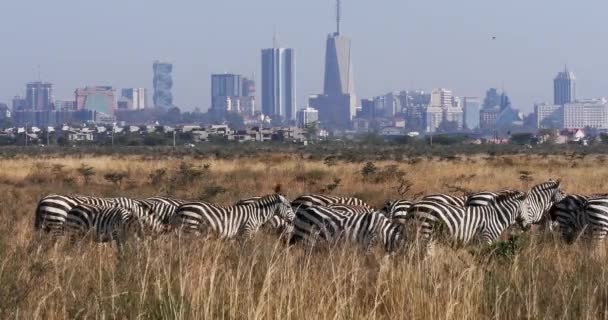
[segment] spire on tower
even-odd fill
[[[341,4],[340,0],[337,0],[336,17],[337,28],[336,35],[340,35],[341,21]]]

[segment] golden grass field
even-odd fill
[[[356,247],[323,248],[313,251],[297,246],[287,247],[272,234],[262,232],[250,240],[235,241],[203,240],[191,238],[180,241],[172,235],[142,242],[130,241],[120,255],[113,246],[84,243],[73,246],[64,241],[51,246],[47,238],[33,233],[34,209],[39,198],[49,193],[72,193],[108,196],[144,197],[154,195],[168,195],[189,199],[205,199],[225,205],[245,197],[270,193],[279,182],[289,197],[325,189],[335,194],[358,196],[378,207],[386,200],[398,198],[399,180],[391,174],[401,171],[412,185],[407,195],[440,192],[454,192],[455,188],[477,191],[527,187],[550,178],[560,178],[566,192],[595,193],[608,191],[608,168],[603,157],[593,156],[575,159],[558,156],[464,156],[450,160],[422,158],[407,162],[376,162],[377,172],[366,176],[360,174],[365,163],[309,161],[298,155],[270,154],[241,160],[224,160],[138,156],[47,156],[0,159],[0,318],[45,319],[101,318],[188,319],[494,319],[608,319],[608,283],[607,260],[603,245],[593,250],[585,243],[565,244],[554,234],[531,232],[520,238],[521,246],[512,254],[496,254],[482,248],[470,247],[455,249],[442,246],[432,258],[421,261],[404,254],[386,258],[380,249],[367,256]],[[92,167],[95,173],[86,186],[77,169],[84,164]],[[119,185],[103,178],[112,171],[128,175]],[[523,181],[521,171],[529,171],[531,181]]]

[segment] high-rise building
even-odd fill
[[[295,53],[293,49],[287,48],[273,48],[262,50],[262,113],[274,119],[288,120],[295,120],[296,114],[295,104],[296,102],[295,96],[296,92],[295,83]]]
[[[15,96],[12,101],[12,111],[15,112],[27,110],[28,108],[26,99],[20,96]]]
[[[97,113],[101,113],[108,116],[112,116],[117,108],[117,98],[115,94],[115,90],[109,86],[96,86],[90,87],[78,88],[75,92],[76,110],[87,110],[94,111]]]
[[[254,114],[255,110],[255,82],[237,74],[215,74],[211,76],[211,111],[221,116],[227,112],[235,112],[243,115],[250,116]]]
[[[121,93],[121,97],[127,99],[129,102],[129,110],[140,110],[145,109],[146,105],[146,96],[147,96],[145,88],[129,88],[125,89],[122,89]]]
[[[171,74],[174,66],[170,63],[155,61],[153,65],[153,83],[154,93],[153,100],[155,108],[166,109],[173,107],[173,100],[172,91],[173,82]]]
[[[565,104],[563,108],[563,125],[565,129],[580,129],[587,128],[608,129],[608,101],[605,99],[595,99],[591,100],[584,100],[573,103]]]
[[[431,133],[435,133],[442,123],[444,119],[444,111],[441,107],[433,106],[429,106],[426,110],[426,132]]]
[[[470,130],[474,130],[479,128],[480,114],[481,102],[479,97],[463,97],[464,121],[464,127]]]
[[[40,82],[36,82],[28,83],[26,87],[26,98],[27,108],[33,110],[50,110],[52,107],[52,83]]]
[[[431,97],[430,106],[435,107],[446,108],[450,107],[454,105],[454,99],[451,91],[443,88],[437,88],[439,89],[434,89],[431,93]]]
[[[318,122],[319,118],[318,117],[318,112],[317,110],[313,108],[308,107],[302,109],[298,111],[297,116],[297,123],[298,127],[303,128],[304,128],[313,123]]]
[[[563,72],[559,72],[554,81],[554,105],[564,105],[573,102],[576,98],[575,75],[571,72],[569,72],[567,66]]]
[[[319,116],[321,121],[328,126],[340,127],[344,128],[350,126],[350,122],[357,112],[357,98],[355,92],[354,74],[352,64],[351,39],[341,34],[340,0],[337,0],[336,31],[328,36],[326,43],[324,84],[324,91],[322,95],[318,95],[313,102],[317,104],[313,106],[319,110]]]

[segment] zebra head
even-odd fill
[[[295,214],[293,210],[290,202],[284,195],[280,193],[275,193],[278,198],[279,203],[277,207],[276,208],[275,214],[284,220],[291,223],[295,218]]]
[[[536,185],[530,189],[524,202],[522,208],[522,218],[520,223],[522,228],[526,229],[532,224],[538,224],[548,212],[552,205],[557,202],[562,200],[564,196],[560,189],[560,180],[555,181],[551,180],[550,181]]]
[[[150,231],[153,233],[160,233],[168,231],[168,227],[163,224],[156,214],[154,209],[152,205],[146,203],[141,201],[134,201],[132,206],[133,207],[129,208],[134,217],[141,222],[142,222],[145,227],[146,231]]]

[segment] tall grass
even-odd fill
[[[608,281],[605,246],[593,248],[583,242],[568,246],[552,234],[526,234],[513,254],[476,247],[456,248],[440,247],[432,258],[421,261],[407,253],[386,258],[380,250],[367,254],[355,247],[321,248],[289,247],[270,234],[260,233],[250,240],[229,241],[203,240],[192,237],[180,239],[170,236],[142,242],[129,241],[121,253],[111,246],[85,242],[73,246],[64,241],[50,245],[45,236],[32,233],[33,214],[37,198],[47,193],[72,193],[144,197],[164,191],[186,198],[212,197],[212,201],[227,204],[246,196],[270,193],[278,182],[290,196],[316,191],[337,178],[342,179],[335,193],[361,195],[377,206],[389,198],[396,198],[398,181],[387,176],[377,181],[361,175],[363,164],[343,163],[327,166],[321,161],[309,161],[277,155],[242,163],[226,160],[173,159],[144,161],[138,157],[67,157],[47,159],[42,164],[34,159],[0,160],[0,301],[0,318],[79,318],[248,319],[369,319],[373,318],[430,319],[592,319],[608,317]],[[603,192],[606,188],[606,169],[596,166],[593,156],[577,161],[559,157],[525,157],[493,158],[472,156],[454,160],[425,159],[413,164],[397,164],[412,184],[412,193],[446,192],[454,185],[473,190],[490,190],[525,187],[519,171],[532,171],[532,183],[560,177],[566,190],[584,193]],[[183,186],[172,181],[183,161],[196,168],[211,165],[198,179]],[[89,186],[84,185],[76,170],[83,162],[97,171]],[[128,171],[129,181],[117,186],[102,177],[112,171]],[[150,184],[149,173],[163,167],[168,173],[159,186]],[[204,194],[207,185],[221,186],[229,191],[215,195]],[[63,165],[61,175],[50,175],[54,163]],[[375,165],[381,169],[396,163],[379,161]]]

